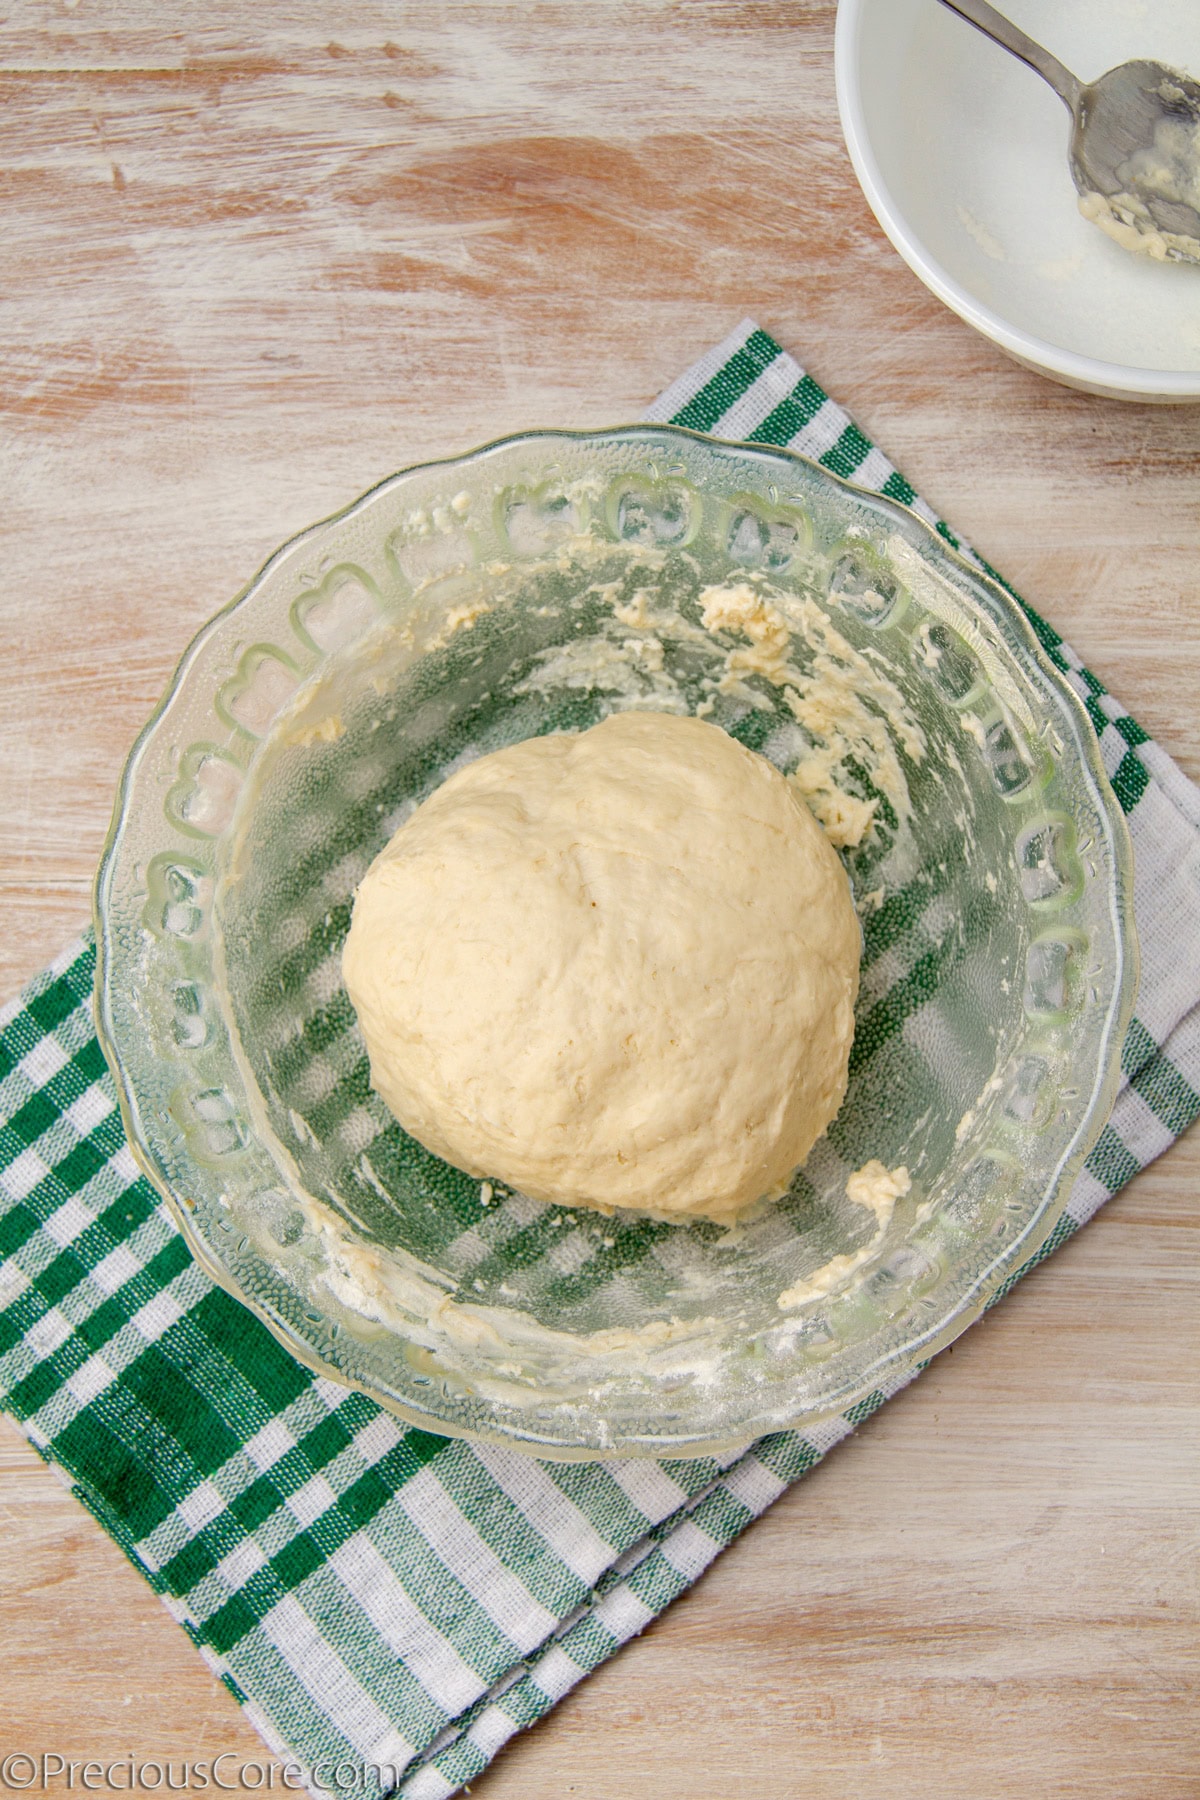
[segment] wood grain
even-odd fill
[[[753,313],[846,402],[925,494],[1051,618],[1191,775],[1200,777],[1199,410],[1124,406],[1059,390],[1011,363],[938,306],[890,251],[853,182],[833,107],[831,0],[596,0],[526,5],[332,0],[322,8],[226,0],[17,0],[0,27],[0,531],[2,535],[0,735],[0,993],[9,994],[80,929],[121,763],[189,636],[286,537],[401,465],[525,427],[625,420],[741,316]],[[501,1797],[935,1800],[1022,1795],[1178,1800],[1200,1795],[1197,1383],[1197,1142],[1186,1140],[751,1531],[668,1615],[502,1756],[474,1791]],[[102,1756],[259,1754],[258,1738],[141,1579],[5,1422],[0,1431],[0,1624],[6,1656],[0,1747]]]

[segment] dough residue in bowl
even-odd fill
[[[703,623],[709,631],[728,633],[748,640],[727,652],[723,687],[734,688],[742,675],[757,674],[781,689],[787,705],[809,740],[809,748],[790,777],[834,844],[845,849],[859,844],[869,830],[878,802],[853,796],[846,782],[846,763],[853,758],[870,769],[873,786],[888,799],[900,823],[912,817],[908,786],[896,749],[896,739],[914,764],[925,756],[925,734],[898,688],[838,631],[827,613],[807,596],[786,596],[744,581],[708,587],[700,595]],[[803,671],[795,664],[792,641],[796,629],[813,651],[811,667]]]
[[[1080,212],[1126,250],[1156,260],[1200,260],[1200,239],[1193,235],[1162,228],[1153,216],[1144,196],[1172,202],[1200,212],[1200,120],[1166,116],[1156,126],[1153,144],[1140,147],[1116,171],[1125,188],[1109,196],[1092,191],[1079,197]],[[1173,95],[1163,94],[1164,99],[1184,97],[1177,87]]]
[[[868,1242],[855,1251],[839,1254],[780,1294],[776,1303],[781,1310],[788,1311],[827,1295],[843,1285],[849,1277],[873,1258],[887,1234],[897,1201],[912,1191],[909,1170],[902,1165],[890,1171],[877,1159],[871,1159],[847,1178],[846,1195],[853,1203],[874,1212],[878,1227]]]

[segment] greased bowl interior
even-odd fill
[[[305,1359],[434,1431],[515,1442],[553,1457],[697,1453],[846,1409],[956,1336],[1048,1235],[1111,1103],[1134,981],[1129,841],[1084,711],[1012,600],[907,509],[857,491],[801,457],[657,426],[519,437],[396,476],[278,552],[242,595],[200,632],[127,766],[98,883],[98,1013],[132,1145],[207,1268]],[[875,805],[875,826],[846,857],[865,936],[850,1092],[841,1113],[783,1199],[734,1231],[546,1206],[452,1170],[408,1138],[369,1088],[366,1054],[339,974],[353,891],[371,859],[420,799],[466,759],[537,733],[582,728],[626,706],[702,714],[789,772],[824,754],[847,797]],[[718,585],[764,601],[787,626],[772,665],[741,628],[703,626],[704,593]],[[913,1183],[884,1231],[845,1195],[846,1174],[870,1158],[908,1166]]]

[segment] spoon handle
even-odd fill
[[[1077,77],[1049,52],[984,0],[942,0],[942,4],[974,25],[982,32],[1038,72],[1061,97],[1073,113],[1077,113],[1082,87]]]

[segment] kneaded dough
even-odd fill
[[[370,1054],[372,1083],[404,1127],[426,1147],[473,1175],[500,1179],[535,1198],[574,1205],[731,1221],[786,1180],[833,1118],[845,1093],[862,941],[846,874],[820,827],[774,766],[702,720],[631,711],[582,732],[528,740],[459,769],[415,811],[373,863],[358,889],[342,970]]]

